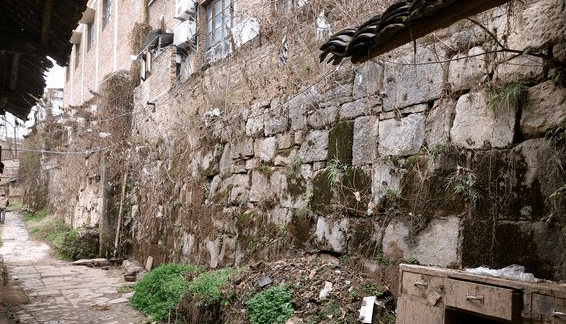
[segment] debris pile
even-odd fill
[[[386,285],[371,277],[356,263],[345,261],[329,255],[319,254],[314,254],[302,258],[282,260],[270,263],[261,262],[248,266],[232,279],[229,285],[224,288],[224,296],[234,296],[226,307],[226,317],[231,319],[232,323],[249,323],[247,319],[246,302],[256,294],[274,286],[285,284],[293,295],[292,304],[294,311],[294,316],[288,320],[286,324],[313,323],[368,323],[395,323],[395,299]]]

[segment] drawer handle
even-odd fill
[[[466,295],[465,299],[469,301],[478,301],[482,303],[484,302],[484,296],[480,296]]]
[[[424,282],[414,282],[414,286],[417,287],[424,289],[427,289],[428,288],[428,284]]]
[[[566,313],[553,310],[551,310],[551,315],[554,317],[561,317],[566,316]]]

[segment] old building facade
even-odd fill
[[[94,35],[104,35],[88,49],[84,24],[81,45],[75,45],[73,62],[65,90],[65,102],[74,105],[89,99],[109,73],[140,64],[139,85],[134,89],[130,145],[121,166],[129,181],[126,204],[132,256],[141,261],[151,255],[157,264],[168,262],[204,263],[212,267],[237,264],[256,258],[270,259],[283,255],[319,251],[359,257],[369,271],[383,269],[376,256],[448,267],[487,265],[498,267],[520,262],[537,276],[554,279],[566,277],[560,265],[566,256],[561,248],[566,242],[560,234],[564,227],[564,153],[558,147],[566,118],[564,75],[566,22],[562,10],[553,0],[537,0],[496,8],[474,18],[478,24],[462,22],[368,62],[354,66],[348,62],[335,67],[319,62],[318,48],[333,31],[359,24],[390,4],[360,1],[345,7],[342,1],[175,1],[155,0],[128,8],[123,0],[110,2],[111,21],[104,28],[104,0],[88,3],[94,12]],[[90,175],[72,208],[89,210],[90,216],[72,224],[96,223],[104,209],[94,208],[89,193],[96,197],[109,190],[119,198],[120,179],[108,190],[97,175]],[[151,35],[138,50],[128,52],[125,38],[136,22],[151,25]],[[116,157],[110,148],[105,158]],[[511,101],[506,93],[517,94]]]

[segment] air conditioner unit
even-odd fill
[[[183,21],[189,19],[187,18],[192,17],[195,15],[196,11],[196,2],[193,0],[176,0],[176,5],[175,18]]]
[[[192,43],[196,33],[196,23],[190,19],[185,21],[181,22],[175,27],[174,32],[174,38],[173,42],[175,46],[182,47],[188,47]]]

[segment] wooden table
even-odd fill
[[[487,276],[481,276],[468,273],[464,271],[440,268],[400,264],[400,290],[398,295],[396,324],[458,324],[525,323],[550,324],[566,323],[566,286],[550,282],[533,283]]]

